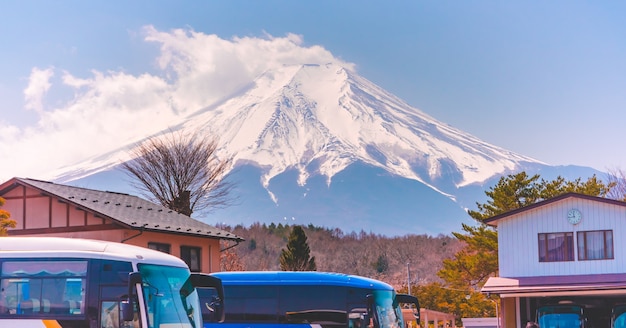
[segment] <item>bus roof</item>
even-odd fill
[[[321,285],[344,286],[382,290],[393,290],[392,286],[381,281],[364,277],[339,273],[308,271],[244,271],[240,272],[219,272],[210,274],[221,279],[224,285],[231,285],[235,284],[242,285]]]
[[[131,245],[108,241],[74,238],[52,237],[24,237],[0,237],[0,258],[24,258],[28,257],[33,258],[91,258],[119,260],[137,263],[145,263],[156,264],[180,267],[187,267],[184,261],[174,256],[147,248]]]

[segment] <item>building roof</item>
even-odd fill
[[[577,275],[551,276],[525,277],[512,278],[496,277],[490,277],[481,290],[482,293],[487,293],[498,294],[502,297],[528,297],[537,296],[546,297],[554,295],[563,296],[602,295],[607,295],[611,293],[623,295],[626,291],[626,274],[620,273],[615,274],[599,274]]]
[[[587,195],[578,193],[566,193],[561,195],[526,206],[513,210],[485,219],[484,222],[485,223],[492,226],[498,226],[498,221],[517,214],[536,208],[544,206],[569,198],[576,198],[589,200],[593,201],[606,203],[614,205],[622,206],[626,207],[626,202],[612,199],[594,196]]]
[[[14,188],[21,185],[39,190],[45,195],[57,198],[84,210],[91,212],[97,217],[110,219],[130,229],[147,231],[173,233],[238,241],[243,241],[244,239],[232,233],[219,229],[207,224],[136,196],[122,193],[89,189],[53,183],[52,182],[23,178],[14,178],[0,185],[0,196]]]

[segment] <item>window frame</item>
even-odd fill
[[[613,230],[609,229],[604,230],[597,230],[577,231],[576,238],[578,255],[577,257],[579,261],[611,260],[615,258],[614,251],[614,237]],[[603,232],[603,258],[589,258],[588,253],[589,251],[587,239],[587,233],[593,233],[596,232]],[[581,234],[584,241],[582,245],[584,248],[582,253],[581,251]],[[609,239],[607,237],[608,233],[610,233],[610,245],[607,244]]]
[[[188,266],[191,272],[201,272],[202,270],[202,247],[197,246],[181,245],[180,248],[180,257]],[[197,268],[192,267],[191,258],[191,251],[193,250],[197,250]]]
[[[576,247],[574,237],[574,232],[570,231],[565,232],[556,232],[538,233],[538,259],[540,263],[568,262],[575,261],[576,257],[575,256]],[[548,241],[550,235],[563,235],[566,244],[564,248],[565,249],[565,253],[562,260],[553,260],[549,258],[549,252]],[[541,237],[544,236],[543,244],[544,244],[542,249],[542,242]],[[542,254],[542,250],[544,250],[546,254]],[[571,241],[571,244],[568,244],[568,241]],[[567,238],[569,235],[570,239]]]
[[[159,251],[167,254],[171,254],[171,244],[166,243],[152,242],[148,242],[148,248],[151,249]]]

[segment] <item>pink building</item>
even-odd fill
[[[180,257],[188,264],[192,271],[209,272],[219,271],[220,251],[220,241],[226,241],[232,245],[238,244],[243,238],[145,200],[136,196],[126,194],[88,189],[30,179],[14,178],[0,184],[0,194],[6,201],[2,209],[9,211],[12,219],[17,222],[16,228],[8,230],[10,236],[34,236],[38,235],[94,239],[119,242],[155,249]]]

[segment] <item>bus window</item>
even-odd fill
[[[122,319],[120,301],[129,299],[126,294],[128,289],[128,286],[114,285],[100,286],[100,328],[126,328],[139,327],[139,316],[137,306],[137,297],[131,297],[133,313],[134,311],[133,320],[128,322],[123,322]]]
[[[221,319],[220,313],[222,305],[222,301],[216,288],[209,288],[203,287],[197,289],[201,302],[201,310],[203,317],[203,322],[219,322]]]
[[[102,301],[101,318],[101,328],[119,328],[120,326],[119,302],[109,301]]]
[[[378,320],[378,326],[380,327],[403,328],[403,323],[401,310],[397,304],[394,304],[394,298],[395,294],[393,291],[383,290],[373,290],[374,309],[376,312],[376,317]]]
[[[135,314],[133,321],[127,322],[121,321],[120,310],[120,302],[108,301],[103,301],[101,305],[101,328],[139,328],[139,318],[136,306],[136,301],[133,305]]]
[[[267,322],[272,323],[277,322],[278,298],[278,289],[274,286],[252,286],[248,285],[234,286],[229,286],[225,285],[224,290],[226,317],[226,322]]]
[[[143,295],[147,310],[148,323],[148,327],[163,327],[167,326],[188,327],[198,328],[202,326],[202,317],[198,295],[190,280],[191,274],[187,268],[171,267],[159,265],[145,264],[140,264],[139,269],[142,277],[143,285]]]
[[[16,315],[39,315],[51,313],[63,315],[80,315],[84,313],[85,297],[85,285],[87,270],[87,261],[4,261],[2,265],[0,276],[1,295],[0,300],[0,311],[5,314]]]
[[[346,310],[347,294],[347,288],[340,286],[297,285],[284,285],[279,287],[280,298],[279,310],[280,322],[297,323],[314,323],[318,322],[333,323],[340,325],[346,325],[348,321],[348,314]],[[306,297],[301,296],[306,295]]]

